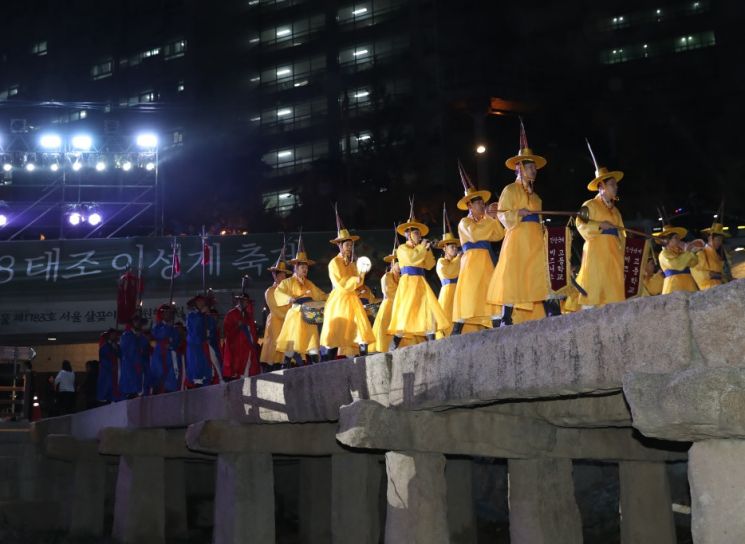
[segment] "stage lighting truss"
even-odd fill
[[[65,214],[69,225],[76,227],[87,224],[92,227],[98,227],[103,221],[103,214],[98,205],[94,203],[82,203],[68,206]]]

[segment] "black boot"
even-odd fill
[[[368,345],[366,344],[360,344],[359,347],[359,356],[363,357],[368,355]]]
[[[453,325],[451,336],[460,335],[462,332],[464,324],[463,322],[454,322]]]
[[[436,335],[433,333],[429,333],[425,335],[426,342],[427,341],[433,341],[436,339]]]
[[[314,364],[319,363],[321,362],[321,358],[320,354],[309,354],[308,356],[308,360],[309,364]]]
[[[501,320],[501,326],[508,326],[513,324],[512,315],[513,311],[513,307],[509,306],[503,306],[503,314]]]
[[[267,363],[262,363],[264,362],[260,363],[262,373],[267,373],[271,371],[271,365]]]
[[[338,354],[338,348],[328,348],[324,357],[323,356],[323,361],[331,361],[336,359]]]
[[[492,328],[499,328],[501,324],[501,319],[499,318],[493,317],[491,320]]]
[[[304,362],[303,358],[299,353],[295,353],[293,356],[294,366],[304,366]]]
[[[291,357],[289,356],[284,356],[281,366],[282,369],[287,369],[291,368]]]
[[[394,335],[392,338],[391,344],[389,346],[389,351],[392,351],[398,348],[402,340],[402,337]]]
[[[553,300],[547,300],[543,302],[545,312],[547,317],[549,317],[561,315],[561,310],[560,306],[557,301],[552,299]]]

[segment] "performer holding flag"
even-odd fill
[[[541,221],[542,199],[533,191],[537,172],[547,164],[546,159],[533,153],[529,147],[524,126],[520,119],[520,148],[517,155],[506,160],[506,166],[516,172],[516,181],[506,186],[501,193],[498,204],[498,217],[506,230],[497,265],[491,278],[487,298],[489,303],[502,307],[501,324],[508,325],[543,318],[546,314],[544,303],[548,298],[550,289],[546,241]]]
[[[459,160],[458,167],[465,194],[458,202],[457,207],[462,211],[468,210],[468,215],[459,221],[458,230],[459,240],[463,250],[458,281],[455,285],[452,305],[453,335],[462,334],[466,322],[473,331],[492,326],[499,326],[497,307],[487,301],[489,283],[494,271],[491,243],[502,240],[504,236],[504,229],[496,216],[496,210],[494,202],[487,208],[486,204],[491,197],[491,192],[484,190],[477,190]]]
[[[244,276],[242,282],[241,294],[233,296],[237,304],[226,313],[223,324],[225,339],[223,350],[223,376],[227,379],[236,379],[240,377],[251,376],[261,373],[256,346],[257,334],[253,311],[253,304],[247,290],[250,277]]]
[[[339,215],[336,204],[334,208],[336,217],[337,237],[329,242],[338,246],[340,253],[329,261],[328,272],[333,288],[325,305],[324,320],[320,338],[320,344],[326,347],[325,360],[335,360],[339,350],[354,353],[358,347],[361,356],[367,355],[368,347],[375,339],[369,319],[356,290],[363,285],[363,275],[358,272],[354,258],[354,244],[360,237],[353,235],[345,228]]]
[[[605,167],[599,166],[588,140],[587,144],[595,169],[595,177],[587,185],[588,190],[598,192],[597,196],[584,202],[582,206],[589,210],[589,221],[584,221],[578,216],[576,224],[577,229],[585,241],[583,249],[581,265],[576,281],[583,288],[579,292],[578,303],[583,309],[587,309],[625,300],[624,265],[624,252],[626,232],[623,228],[622,216],[615,204],[617,196],[617,185],[625,175],[620,171],[610,171]]]

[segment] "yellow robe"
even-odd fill
[[[294,352],[304,355],[311,351],[319,352],[319,335],[317,326],[305,322],[302,318],[300,304],[292,303],[287,313],[281,330],[277,340],[277,350],[284,354]],[[286,305],[291,303],[291,299],[295,299],[309,297],[316,301],[326,300],[327,295],[307,278],[302,282],[294,275],[281,282],[274,292],[275,300],[278,305]]]
[[[640,292],[640,296],[653,296],[661,294],[662,292],[664,281],[664,277],[662,272],[658,271],[643,280]]]
[[[489,303],[500,306],[513,305],[513,324],[521,322],[545,317],[542,301],[547,299],[550,291],[546,241],[542,224],[519,217],[518,210],[525,209],[536,212],[542,211],[542,201],[535,193],[529,194],[525,191],[520,183],[516,181],[506,186],[502,192],[498,203],[499,209],[509,210],[498,215],[499,219],[506,229],[497,265],[490,281],[487,298]]]
[[[697,291],[698,289],[690,271],[682,273],[671,275],[669,271],[681,271],[689,269],[697,264],[698,260],[697,256],[691,252],[679,252],[666,248],[661,251],[659,258],[660,267],[665,275],[663,286],[662,294],[668,294],[677,291]]]
[[[453,303],[457,285],[460,280],[459,277],[462,256],[460,254],[451,259],[446,257],[442,257],[438,259],[436,267],[437,274],[441,282],[441,286],[438,297],[438,301],[446,316],[452,319],[453,311]],[[452,326],[443,331],[437,333],[437,337],[440,338],[451,335]],[[456,280],[456,283],[449,283],[450,280]]]
[[[723,276],[723,272],[724,264],[722,259],[712,247],[707,244],[703,250],[697,254],[698,258],[698,263],[690,270],[700,290],[704,290],[724,283]]]
[[[402,272],[392,310],[391,320],[388,329],[388,333],[407,337],[422,336],[430,332],[434,333],[445,330],[450,326],[451,322],[440,306],[424,275],[414,275],[406,273],[406,267],[412,267],[418,269],[431,270],[435,265],[434,255],[430,249],[426,249],[424,243],[413,246],[408,242],[399,246],[397,250],[397,258]]]
[[[603,234],[598,223],[604,221],[622,227],[624,222],[617,207],[607,208],[599,194],[594,198],[582,204],[589,209],[591,222],[576,221],[576,227],[585,241],[583,248],[581,267],[577,277],[577,282],[588,295],[579,294],[578,305],[601,306],[610,303],[625,301],[624,261],[625,231],[620,230],[615,234]]]
[[[463,320],[468,323],[485,327],[491,327],[491,317],[499,313],[498,309],[487,301],[487,295],[490,281],[494,271],[494,266],[489,249],[475,248],[468,249],[468,244],[486,241],[490,242],[503,240],[505,230],[499,220],[486,216],[476,222],[472,217],[468,216],[459,221],[458,230],[460,242],[465,247],[461,263],[461,269],[458,282],[455,287],[452,316],[453,321]]]
[[[284,321],[286,314],[290,307],[289,304],[282,306],[277,305],[274,294],[277,286],[276,284],[268,288],[265,294],[265,299],[269,313],[267,316],[260,357],[261,362],[270,364],[277,363],[281,363],[283,359],[283,353],[277,350],[276,342]]]
[[[376,302],[375,296],[371,289],[367,285],[363,284],[356,289],[356,294],[359,298],[363,305],[363,307],[368,304]]]
[[[361,284],[361,277],[354,262],[346,262],[340,254],[330,260],[328,267],[329,275],[333,288],[325,305],[323,325],[320,338],[321,345],[343,349],[348,348],[355,351],[359,344],[367,344],[374,343],[375,339],[368,316],[357,294],[357,289]]]
[[[375,336],[375,343],[368,347],[369,352],[387,352],[392,339],[388,332],[388,328],[391,317],[393,304],[399,282],[399,279],[394,276],[393,272],[387,271],[381,278],[381,290],[383,294],[383,299],[377,313],[373,326],[373,332]]]

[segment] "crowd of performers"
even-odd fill
[[[559,292],[552,288],[546,227],[543,218],[547,213],[535,189],[537,174],[548,162],[531,150],[521,122],[519,153],[505,162],[517,178],[503,189],[498,201],[490,203],[491,192],[477,188],[459,163],[460,176],[465,193],[456,206],[466,213],[454,234],[443,208],[443,236],[438,242],[426,238],[430,228],[415,218],[413,199],[408,220],[396,226],[393,251],[383,259],[388,267],[381,279],[382,300],[376,300],[364,281],[366,272],[355,255],[356,236],[345,228],[337,210],[337,237],[330,241],[340,252],[327,264],[332,290],[327,295],[307,277],[313,263],[299,238],[295,258],[286,261],[284,246],[275,265],[269,268],[274,281],[265,294],[267,314],[263,338],[258,341],[251,301],[245,289],[223,320],[224,339],[220,338],[217,316],[210,296],[198,295],[191,299],[185,325],[174,324],[173,310],[167,303],[158,308],[155,325],[146,333],[146,321],[136,315],[121,334],[111,329],[100,338],[99,399],[110,401],[145,394],[176,391],[270,371],[344,357],[395,350],[402,346],[584,310],[624,301],[628,295],[625,269],[627,237],[644,237],[654,241],[646,243],[634,297],[712,288],[731,279],[729,262],[722,243],[727,234],[720,211],[717,222],[702,231],[706,238],[685,242],[687,229],[673,225],[665,215],[662,229],[650,236],[627,228],[615,203],[623,172],[599,166],[593,154],[596,174],[586,187],[597,195],[585,202],[572,220],[584,243],[579,270],[567,270],[565,286]],[[442,283],[437,297],[424,274],[434,268]],[[494,242],[501,242],[498,259],[491,248]],[[442,256],[436,260],[433,249],[442,250]],[[662,246],[658,255],[652,246]]]

